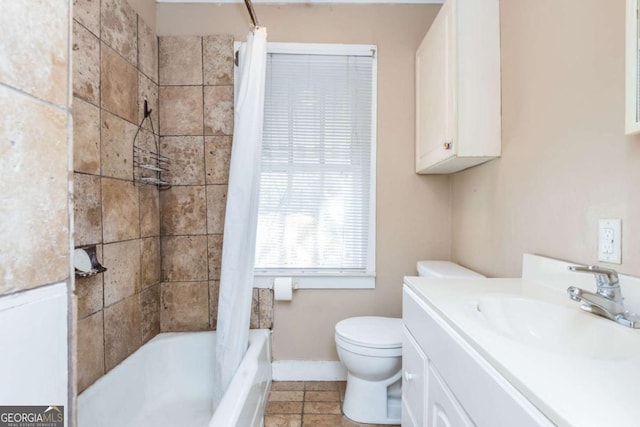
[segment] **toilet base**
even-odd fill
[[[400,424],[401,420],[401,371],[397,374],[387,380],[376,382],[366,381],[348,374],[346,391],[343,406],[344,415],[356,422],[374,424]]]

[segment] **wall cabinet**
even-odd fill
[[[627,135],[640,133],[640,66],[639,20],[640,18],[638,12],[639,0],[626,0],[626,91],[625,126]]]
[[[499,0],[446,0],[416,53],[416,173],[452,173],[487,161],[500,156],[501,150],[500,28],[499,13]]]
[[[435,427],[484,427],[507,426],[530,427],[552,427],[552,423],[503,377],[412,290],[405,286],[403,294],[403,318],[404,326],[403,359],[402,427],[420,426]]]

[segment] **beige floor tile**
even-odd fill
[[[273,391],[303,391],[305,388],[305,383],[301,381],[280,381],[276,382],[273,382],[271,389]]]
[[[266,412],[268,414],[301,414],[303,409],[303,402],[287,402],[275,401],[271,401],[267,403]]]
[[[322,414],[341,415],[341,409],[340,402],[319,402],[306,401],[304,404],[304,414]]]
[[[339,391],[306,391],[305,394],[305,401],[311,401],[320,402],[318,401],[327,402],[339,402],[340,400]]]
[[[293,402],[302,402],[304,398],[304,392],[300,391],[271,391],[269,397],[269,401]]]
[[[264,427],[300,427],[302,423],[300,415],[266,415],[264,422]]]
[[[342,427],[342,415],[313,415],[305,414],[303,417],[303,427]]]
[[[340,382],[328,381],[308,381],[304,383],[306,391],[338,391]]]

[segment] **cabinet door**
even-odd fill
[[[403,403],[402,416],[402,427],[424,426],[424,409],[426,397],[426,378],[428,361],[426,356],[405,327],[403,330],[403,361],[402,399]]]
[[[474,425],[441,378],[433,368],[429,366],[427,409],[427,427],[473,427]]]
[[[638,0],[626,0],[626,95],[626,133],[627,135],[640,133],[640,30],[640,15],[638,11]]]
[[[429,167],[455,155],[456,150],[454,138],[454,117],[455,101],[454,88],[455,78],[454,59],[455,55],[454,36],[454,21],[453,10],[456,0],[448,0],[443,5],[416,53],[416,172],[420,172]]]

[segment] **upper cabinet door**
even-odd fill
[[[444,160],[453,156],[455,152],[453,137],[454,129],[453,123],[454,117],[454,88],[452,80],[455,74],[453,68],[454,47],[452,6],[453,2],[449,1],[444,4],[416,53],[416,168],[418,172],[426,165],[439,163]]]
[[[499,0],[446,0],[416,53],[416,173],[453,173],[487,161],[500,156],[501,150],[500,26],[499,15]]]
[[[626,115],[625,119],[627,135],[640,133],[640,73],[639,60],[640,50],[639,35],[639,26],[638,0],[626,0],[626,89]]]

